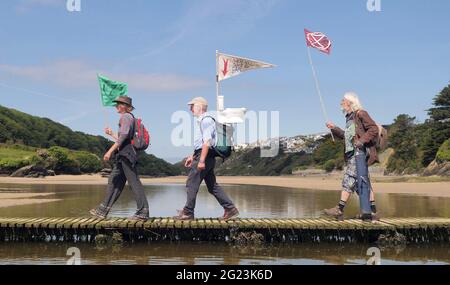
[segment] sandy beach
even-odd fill
[[[274,177],[245,177],[241,176],[231,177],[217,177],[219,184],[245,185],[254,185],[284,187],[299,189],[311,189],[319,191],[323,190],[334,191],[340,191],[341,180],[341,176],[336,175],[317,177],[288,176]],[[396,179],[401,180],[402,177],[388,177],[384,178],[376,178],[373,184],[374,190],[378,193],[388,193],[418,195],[438,197],[450,197],[450,181],[427,182],[429,180],[419,181],[411,181],[391,182]],[[107,185],[107,179],[103,178],[99,175],[85,175],[77,176],[61,175],[59,176],[40,178],[22,178],[0,177],[0,184],[18,184],[22,185],[27,184],[83,185]],[[186,179],[183,175],[178,177],[152,178],[142,178],[143,184],[184,184]],[[0,196],[0,207],[2,203],[2,196]]]
[[[53,193],[0,193],[0,208],[25,205],[36,204],[48,203],[57,201],[60,199],[50,199],[44,197],[49,196],[55,194]]]

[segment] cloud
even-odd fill
[[[208,81],[200,79],[173,73],[169,74],[149,73],[124,73],[116,72],[112,73],[95,66],[90,65],[83,61],[75,60],[62,60],[42,65],[28,66],[4,65],[0,64],[0,75],[5,75],[19,77],[38,82],[44,82],[50,84],[54,84],[62,87],[71,89],[90,88],[98,85],[97,80],[97,73],[103,74],[115,80],[128,83],[130,90],[149,92],[172,92],[189,90],[201,88],[208,85]]]
[[[173,46],[186,38],[192,37],[194,33],[201,35],[209,35],[210,38],[216,35],[225,38],[229,36],[236,36],[244,34],[256,25],[257,21],[266,16],[270,13],[279,0],[230,0],[226,1],[218,0],[192,0],[189,7],[184,15],[177,21],[171,24],[168,29],[168,34],[165,40],[148,50],[139,52],[135,55],[127,58],[117,64],[114,68],[115,70],[124,64],[146,57],[154,56]]]

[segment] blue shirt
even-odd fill
[[[200,129],[200,131],[197,135],[196,139],[194,143],[194,150],[198,150],[202,148],[203,144],[208,141],[210,146],[215,146],[216,138],[216,124],[213,118],[209,114],[205,113],[204,112],[197,120],[198,125]]]

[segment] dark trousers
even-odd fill
[[[371,186],[369,176],[367,160],[366,152],[357,149],[356,154],[356,161],[357,183],[357,192],[359,196],[361,213],[368,214],[372,213],[370,199]]]
[[[115,163],[112,171],[109,177],[107,189],[107,194],[103,202],[99,208],[106,214],[110,211],[115,202],[117,201],[121,194],[124,188],[127,181],[128,181],[129,185],[133,192],[137,205],[137,210],[136,214],[141,215],[148,216],[149,212],[149,207],[148,202],[145,195],[143,186],[139,178],[137,171],[136,165],[132,166],[128,160],[124,158],[119,158]]]
[[[216,177],[214,171],[216,161],[214,155],[211,149],[205,161],[206,169],[201,171],[197,169],[200,153],[194,154],[194,161],[188,175],[188,178],[186,183],[187,191],[187,202],[183,210],[189,214],[194,214],[196,202],[197,195],[201,184],[204,180],[207,187],[209,193],[213,195],[224,209],[231,209],[235,207],[231,200],[223,190],[216,182]]]

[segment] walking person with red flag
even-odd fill
[[[345,151],[344,156],[346,163],[342,185],[343,188],[340,201],[336,207],[324,210],[326,215],[339,219],[343,218],[344,209],[352,193],[356,192],[359,196],[360,202],[361,217],[363,220],[370,221],[377,218],[377,212],[374,194],[371,185],[368,169],[369,166],[378,161],[376,146],[376,139],[378,138],[379,130],[377,125],[363,108],[358,97],[355,93],[350,92],[345,94],[341,102],[341,107],[346,119],[346,126],[345,130],[341,129],[331,122],[326,124],[336,138],[345,140]]]

